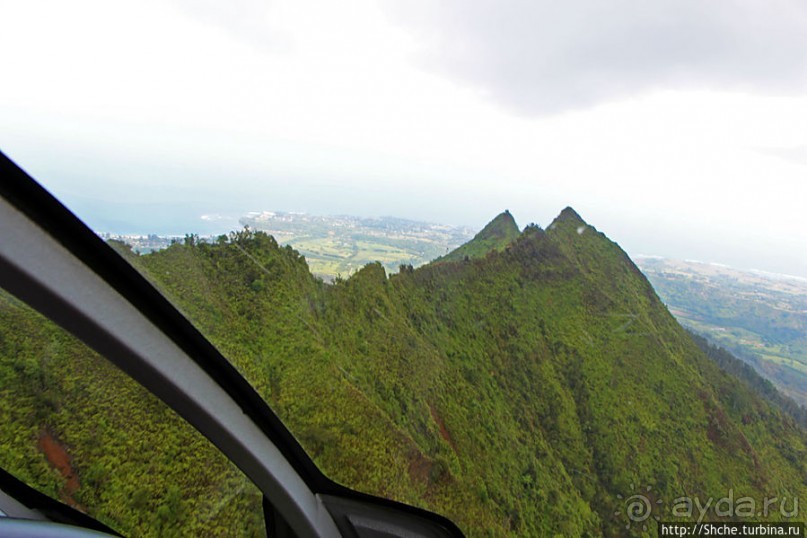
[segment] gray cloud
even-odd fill
[[[807,89],[807,3],[802,0],[609,0],[521,0],[507,1],[485,0],[411,0],[386,6],[391,19],[423,38],[427,45],[420,60],[427,68],[456,77],[487,92],[492,99],[523,114],[542,115],[591,105],[654,88],[717,88],[790,95]]]
[[[797,147],[773,148],[761,148],[757,150],[764,154],[775,156],[796,164],[807,166],[807,146],[795,146]]]

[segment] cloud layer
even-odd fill
[[[699,0],[611,0],[540,1],[447,0],[439,2],[413,1],[387,7],[392,19],[420,35],[428,45],[420,59],[423,65],[476,86],[498,103],[527,115],[543,115],[589,106],[655,88],[680,89],[722,89],[790,95],[807,89],[807,3],[797,0],[706,2]]]

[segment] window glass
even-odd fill
[[[127,536],[265,536],[260,491],[206,439],[159,400],[67,332],[0,289],[0,425],[0,466],[21,480],[48,495],[82,511]]]

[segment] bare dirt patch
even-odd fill
[[[429,404],[430,413],[433,419],[438,426],[440,433],[441,437],[446,441],[447,441],[454,451],[456,453],[458,453],[457,447],[454,441],[445,425],[443,421],[432,404]]]
[[[72,464],[72,458],[64,445],[47,429],[43,429],[39,436],[38,447],[40,451],[44,454],[51,466],[58,470],[65,480],[65,483],[61,491],[61,500],[72,507],[85,511],[84,507],[74,500],[73,496],[80,487],[80,483],[78,474]]]

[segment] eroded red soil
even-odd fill
[[[62,501],[75,508],[83,510],[83,507],[73,499],[73,496],[80,486],[78,474],[72,465],[72,458],[63,444],[47,429],[43,429],[39,436],[38,446],[39,450],[44,454],[50,465],[57,469],[66,481],[61,493]]]

